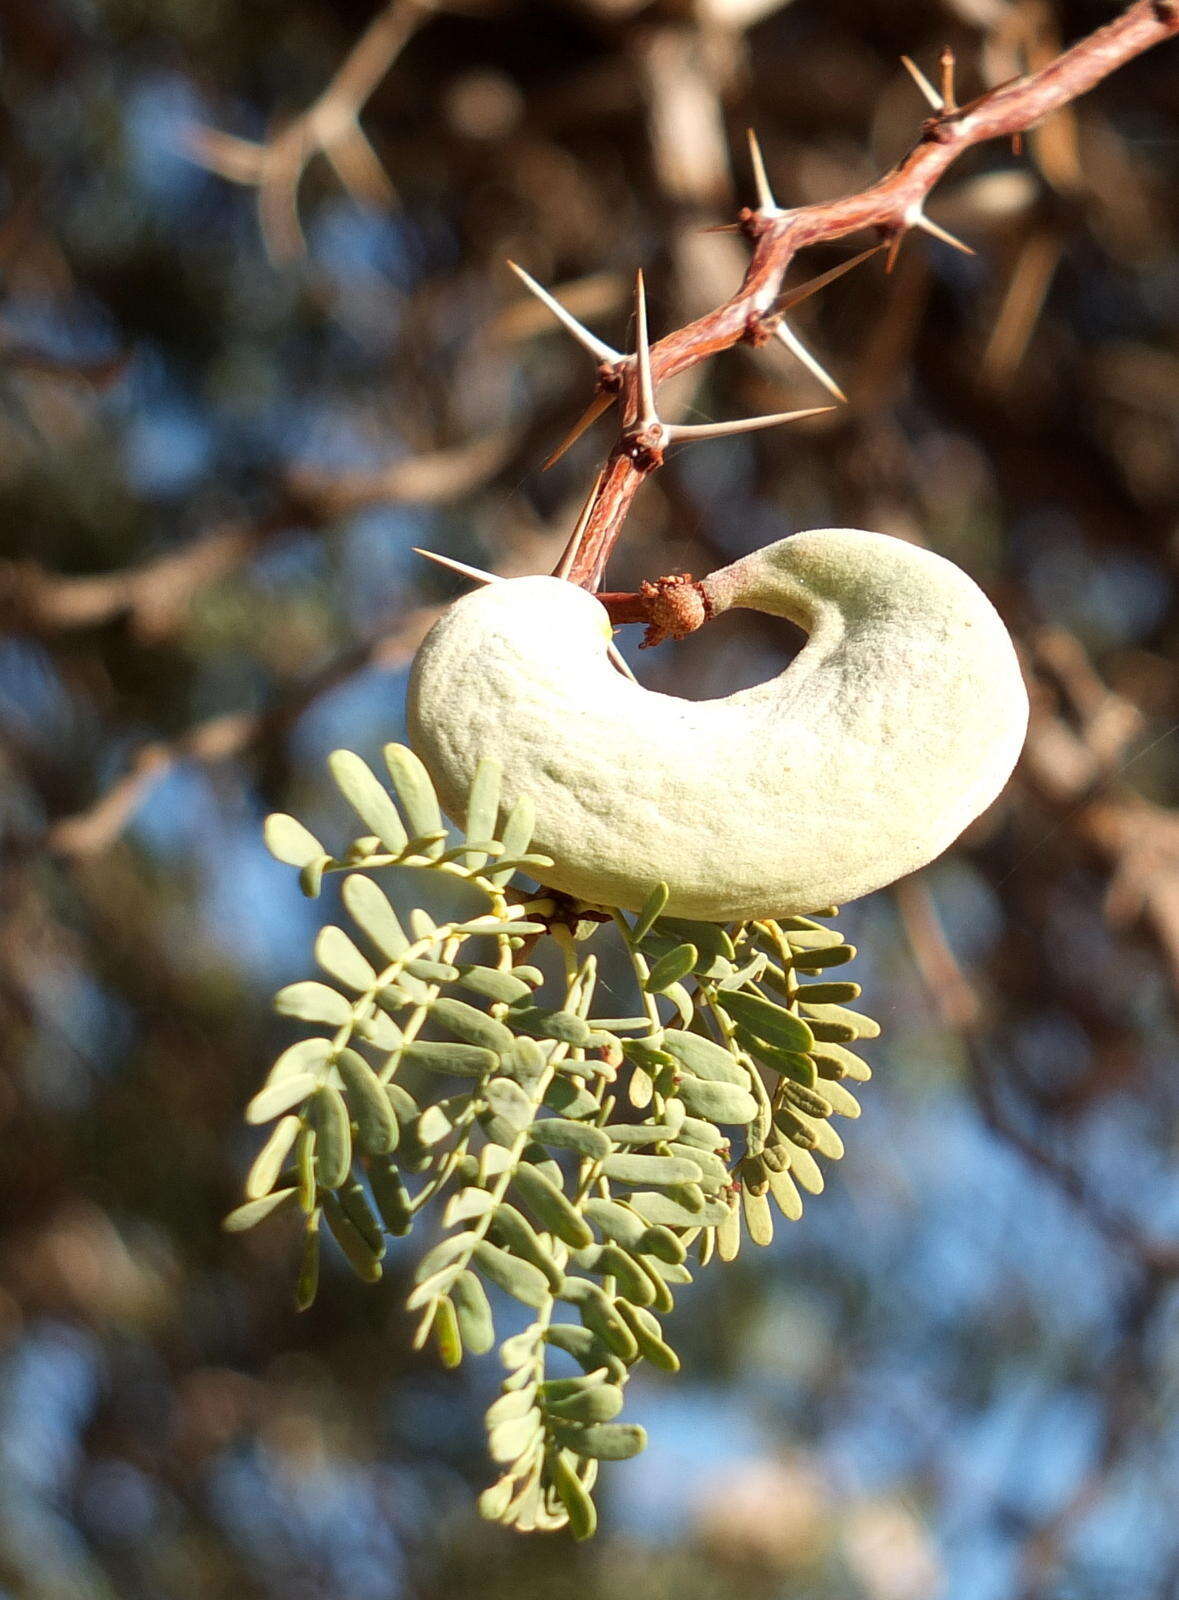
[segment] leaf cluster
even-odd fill
[[[597,1523],[592,1493],[600,1461],[631,1457],[646,1443],[642,1428],[619,1419],[630,1375],[642,1361],[669,1373],[680,1366],[661,1321],[697,1268],[773,1238],[775,1211],[793,1221],[824,1184],[820,1162],[843,1154],[832,1117],[860,1115],[848,1083],[868,1079],[869,1067],[850,1047],[880,1030],[850,1005],[860,988],[835,975],[856,952],[817,916],[723,927],[665,917],[667,887],[658,885],[637,917],[608,913],[633,973],[634,1015],[597,1015],[599,954],[583,946],[602,924],[516,876],[543,873],[549,859],[529,852],[533,813],[526,799],[502,811],[498,769],[481,766],[469,797],[467,838],[452,844],[426,770],[405,746],[386,747],[388,783],[347,750],[331,757],[332,777],[367,831],[334,857],[294,817],[270,816],[265,833],[273,854],[298,869],[305,893],[317,895],[325,872],[344,872],[340,898],[352,926],[324,925],[314,946],[322,977],[282,988],[275,1006],[310,1030],[283,1051],[245,1112],[250,1122],[273,1125],[246,1178],[246,1200],[225,1222],[236,1231],[284,1210],[301,1218],[304,1244],[295,1297],[300,1308],[314,1300],[325,1228],[362,1280],[379,1280],[387,1241],[427,1222],[435,1236],[417,1265],[408,1302],[419,1346],[431,1339],[447,1367],[496,1344],[494,1290],[526,1305],[533,1320],[500,1346],[507,1377],[487,1416],[489,1451],[501,1474],[479,1501],[484,1516],[523,1529],[568,1527],[584,1539]],[[391,866],[462,878],[486,903],[476,916],[439,923],[420,907],[401,920],[376,875]],[[562,976],[555,986],[529,958],[541,939],[557,947]]]

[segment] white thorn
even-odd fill
[[[758,211],[763,215],[778,215],[781,209],[777,204],[769,182],[759,141],[754,130],[751,128],[746,131],[758,202]]]
[[[508,581],[498,574],[490,573],[453,558],[418,547],[411,547],[413,552],[437,564],[466,576],[482,584],[487,585]],[[636,677],[612,640],[607,646],[607,652],[610,660],[622,674],[634,681]]]
[[[901,55],[900,60],[927,102],[935,112],[942,112],[945,108],[945,101],[943,97],[912,59],[905,55]]]
[[[795,411],[718,423],[691,425],[665,425],[669,441],[673,443],[682,440],[698,440],[740,434],[827,413],[835,407],[819,407]]]
[[[636,319],[635,358],[637,366],[639,387],[639,414],[637,420],[638,426],[645,428],[659,422],[654,400],[654,391],[650,358],[644,278],[641,268],[636,275],[635,315]]]
[[[412,554],[426,557],[427,562],[437,562],[439,566],[450,566],[452,573],[462,573],[463,578],[474,578],[477,584],[501,584],[508,581],[497,573],[484,573],[482,566],[467,566],[467,562],[455,562],[453,555],[438,555],[437,550],[423,550],[414,544]],[[622,675],[633,683],[638,681],[615,642],[611,640],[606,647],[606,653]],[[555,572],[558,579],[564,574]]]
[[[411,547],[413,552],[445,568],[449,569],[483,584],[488,584],[503,581],[498,575],[477,568],[452,557],[418,547]]]
[[[976,254],[973,248],[939,225],[932,221],[920,210],[906,218],[908,222],[957,250],[968,255]]]
[[[619,671],[632,681],[637,681],[636,677],[618,648],[611,642],[606,646],[609,658]]]
[[[625,359],[621,354],[589,331],[554,297],[514,261],[508,260],[507,265],[533,294],[543,303],[582,346],[599,360],[614,365]]]
[[[774,330],[776,336],[786,347],[806,368],[838,401],[846,402],[847,396],[806,347],[798,336],[785,321],[778,321]]]
[[[577,522],[555,571],[554,576],[565,579],[580,549],[582,539],[588,526],[597,495],[602,483],[603,474],[600,470],[580,510]]]

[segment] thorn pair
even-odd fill
[[[638,384],[637,410],[635,418],[625,434],[639,450],[658,457],[669,444],[736,435],[822,414],[834,408],[821,407],[708,424],[667,424],[661,420],[656,409],[643,275],[640,269],[636,276],[635,312],[636,332],[634,359],[636,363]]]
[[[948,47],[942,51],[939,60],[942,87],[939,92],[911,58],[906,55],[901,56],[901,61],[932,110],[939,115],[958,111],[955,94],[955,56]]]
[[[640,395],[637,429],[662,429],[658,450],[675,441],[728,435],[758,429],[816,414],[829,408],[817,408],[731,422],[695,425],[666,425],[659,421],[654,406],[643,276],[638,274],[636,301],[637,347],[634,356],[623,355],[584,327],[563,305],[515,262],[507,263],[529,290],[555,315],[568,332],[603,366],[618,372],[633,360],[637,363]],[[839,401],[847,400],[841,388],[784,322],[777,320],[772,332]],[[545,469],[554,464],[613,401],[613,392],[602,386],[572,428],[544,463]],[[872,249],[805,284],[786,298],[782,310],[791,308],[871,254]]]
[[[846,402],[846,394],[785,321],[779,320],[774,327],[774,334],[791,354],[840,402]],[[757,199],[757,211],[760,218],[770,219],[783,215],[783,209],[778,205],[769,181],[763,155],[756,132],[751,128],[746,131]],[[821,280],[814,280],[807,287],[809,293],[821,287],[831,278],[825,274]],[[847,266],[855,265],[862,257],[858,257]],[[848,270],[845,266],[838,271]]]

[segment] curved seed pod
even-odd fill
[[[800,623],[810,634],[806,646],[779,677],[720,699],[693,703],[647,690],[616,672],[608,658],[610,619],[591,594],[559,579],[532,577],[489,584],[454,603],[427,636],[414,663],[407,704],[410,736],[445,804],[459,820],[481,759],[501,763],[505,805],[529,794],[536,805],[532,847],[553,859],[543,881],[587,900],[638,910],[659,880],[669,885],[668,915],[721,922],[788,914],[854,899],[934,860],[1001,791],[1022,747],[1029,705],[1014,650],[999,616],[971,579],[941,556],[886,536],[846,528],[807,531],[755,552],[704,581],[713,611],[741,605]]]

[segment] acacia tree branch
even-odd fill
[[[905,234],[915,227],[957,244],[924,216],[924,203],[943,174],[966,149],[995,138],[1015,138],[1088,91],[1120,66],[1179,32],[1179,0],[1137,0],[1120,17],[1078,42],[1038,71],[991,90],[965,107],[945,107],[924,122],[920,142],[893,170],[863,192],[794,209],[780,209],[765,192],[757,208],[742,210],[739,225],[754,247],[742,285],[723,305],[668,335],[650,348],[652,381],[663,381],[741,342],[759,346],[772,337],[784,310],[781,299],[784,276],[798,251],[809,246],[835,241],[863,228],[872,228],[890,245],[890,262]],[[621,434],[601,475],[586,524],[564,577],[596,592],[626,515],[642,481],[662,463],[641,434],[642,409],[635,358],[625,357],[604,364],[599,372],[597,399],[620,398]],[[654,620],[643,595],[609,595],[606,606],[617,621]]]
[[[192,159],[230,181],[257,188],[260,226],[269,256],[278,263],[302,256],[305,247],[298,211],[298,192],[307,164],[321,153],[332,165],[345,189],[358,200],[387,205],[396,198],[392,185],[358,120],[362,109],[409,40],[432,12],[429,0],[392,0],[373,17],[321,95],[302,113],[264,143],[254,143],[203,125],[191,129],[187,150]]]

